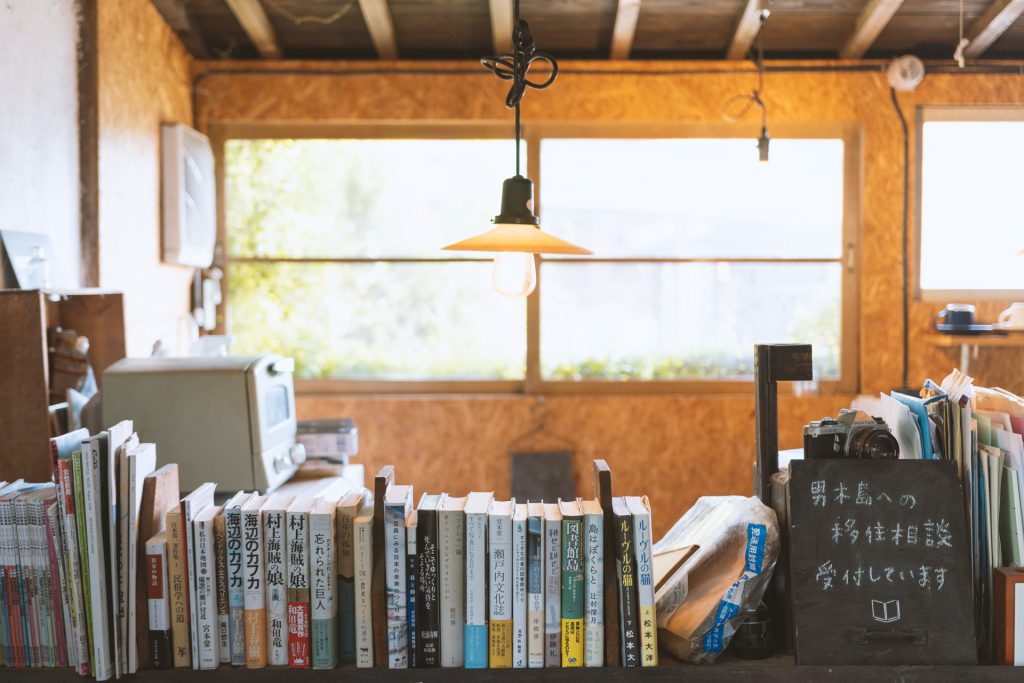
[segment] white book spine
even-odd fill
[[[634,545],[636,553],[636,577],[639,623],[640,629],[641,667],[658,666],[657,646],[657,632],[653,568],[653,538],[650,513],[634,513]]]
[[[512,610],[513,632],[513,668],[523,668],[527,667],[528,651],[527,620],[526,552],[526,518],[512,520]]]
[[[373,552],[372,517],[360,519],[353,524],[354,544],[354,584],[355,606],[356,662],[357,668],[372,668],[374,663],[372,611],[371,602],[373,566]]]
[[[441,510],[438,514],[439,575],[440,593],[440,615],[441,667],[463,667],[464,655],[465,594],[464,590],[465,572],[464,547],[465,533],[465,514],[460,510]]]
[[[195,522],[196,556],[196,564],[197,570],[195,579],[197,600],[195,610],[197,619],[199,660],[199,669],[216,669],[219,663],[219,649],[217,637],[218,632],[215,575],[215,549],[212,519],[210,522]]]
[[[152,631],[170,632],[171,627],[170,614],[170,606],[167,588],[169,584],[166,549],[166,542],[146,543],[146,557],[158,558],[149,561],[159,564],[158,569],[160,576],[158,597],[153,596],[158,593],[151,588],[147,591],[148,615],[148,627]]]
[[[467,667],[478,668],[487,668],[488,643],[487,630],[488,603],[487,598],[488,577],[487,566],[487,513],[482,513],[466,514],[466,621],[464,645]]]
[[[229,606],[229,643],[230,663],[237,665],[246,664],[244,611],[245,601],[245,586],[244,557],[240,506],[225,508],[225,529],[228,600]],[[258,513],[250,534],[260,536]],[[257,580],[258,586],[256,591],[262,604],[263,596],[262,582]],[[256,570],[257,576],[262,578],[263,572],[262,566],[258,566]]]
[[[266,615],[266,588],[265,583],[269,583],[269,575],[266,571],[265,534],[266,526],[259,509],[252,507],[238,512],[241,538],[241,571],[243,622],[241,638],[245,663],[255,668],[263,666],[268,660],[270,651],[265,633],[266,622],[259,617]]]
[[[183,526],[187,536],[186,547],[186,560],[188,564],[188,580],[190,623],[190,633],[192,668],[199,669],[199,636],[197,616],[196,569],[196,538],[190,501],[186,498],[182,501],[183,511]]]
[[[545,665],[551,667],[561,666],[561,525],[557,523],[545,523],[544,567],[545,580]]]
[[[545,588],[544,575],[544,518],[539,516],[530,516],[527,521],[527,536],[526,547],[527,577],[528,659],[528,668],[543,668],[545,663],[545,618],[544,595]]]
[[[118,579],[117,583],[118,595],[117,609],[119,624],[119,656],[121,673],[128,672],[128,651],[126,639],[128,631],[128,586],[129,520],[128,516],[131,472],[130,460],[135,460],[124,452],[117,454],[116,466],[118,471],[117,494],[118,498],[117,525],[117,559]]]
[[[97,441],[88,443],[88,452],[83,452],[83,478],[86,528],[90,583],[90,610],[92,614],[93,641],[92,668],[93,674],[98,681],[108,680],[113,674],[109,642],[110,628],[107,617],[106,550],[103,545],[103,536],[102,527],[105,521],[100,499],[100,443]]]
[[[404,507],[387,505],[385,509],[385,549],[387,605],[388,663],[390,669],[403,669],[408,667],[408,653],[406,575],[406,548]]]
[[[310,555],[310,593],[313,655],[312,660],[314,668],[330,668],[337,664],[337,603],[335,592],[337,581],[337,555],[335,537],[335,519],[331,514],[320,512],[310,514],[309,527]]]
[[[587,514],[585,518],[585,630],[585,665],[589,667],[604,667],[604,534],[602,514]]]
[[[267,663],[273,666],[288,666],[287,586],[286,581],[285,512],[281,510],[268,510],[264,512],[263,528],[264,542],[266,549],[266,594],[267,624]],[[247,593],[246,610],[250,610]]]

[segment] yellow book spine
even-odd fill
[[[562,639],[561,656],[561,666],[564,668],[584,666],[584,620],[574,618],[570,619],[562,618],[561,623],[561,635]]]
[[[246,653],[246,668],[262,668],[266,666],[267,662],[266,633],[266,609],[244,610]]]
[[[658,666],[656,619],[655,606],[639,606],[639,622],[641,626],[641,637],[640,641],[641,651],[641,667]]]
[[[489,668],[512,668],[512,620],[491,620],[489,624]]]

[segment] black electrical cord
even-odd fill
[[[909,267],[908,244],[909,176],[909,134],[907,121],[897,99],[896,90],[890,87],[891,101],[901,124],[903,140],[903,187],[902,216],[902,307],[903,329],[902,346],[903,358],[901,387],[908,387],[909,361]]]
[[[481,64],[499,78],[512,81],[505,102],[506,107],[515,110],[516,176],[520,176],[520,141],[521,137],[520,104],[528,87],[539,90],[545,89],[552,85],[558,74],[557,60],[551,55],[536,50],[535,42],[529,29],[528,23],[520,18],[519,9],[519,0],[515,0],[512,39],[512,51],[495,56],[481,59]],[[547,62],[550,66],[550,72],[546,81],[540,82],[530,81],[527,74],[536,61]]]

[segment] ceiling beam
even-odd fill
[[[398,59],[398,53],[393,24],[389,8],[386,0],[359,0],[360,8],[369,33],[379,58],[384,59]]]
[[[761,0],[747,0],[743,11],[736,26],[731,43],[727,52],[727,59],[745,59],[762,25],[761,16]]]
[[[839,55],[841,59],[859,59],[863,57],[902,4],[904,0],[870,0],[865,6],[857,18],[854,31],[840,50]]]
[[[281,59],[282,52],[272,26],[266,13],[259,0],[225,0],[241,26],[262,57],[266,59]]]
[[[971,26],[966,36],[969,42],[964,51],[964,56],[970,58],[980,57],[1024,12],[1024,0],[994,0]]]
[[[192,23],[187,11],[184,0],[152,0],[152,3],[168,25],[173,30],[192,56],[199,59],[209,59],[211,55],[199,32]]]
[[[640,11],[641,0],[618,0],[616,15],[613,30],[610,55],[611,59],[629,59],[632,50]]]
[[[489,0],[489,10],[491,22],[492,38],[494,54],[499,55],[512,51],[512,38],[514,18],[513,5],[513,0]]]

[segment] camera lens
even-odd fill
[[[848,453],[850,457],[865,459],[897,459],[899,455],[899,446],[894,436],[886,429],[869,428],[857,428],[851,433],[848,444]]]

